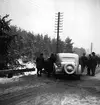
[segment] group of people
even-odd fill
[[[37,74],[37,76],[42,76],[42,70],[44,69],[47,73],[48,77],[50,77],[50,76],[53,71],[53,65],[56,60],[56,55],[52,53],[49,58],[45,60],[44,57],[43,53],[41,53],[36,59]],[[84,71],[86,67],[87,69],[87,75],[90,75],[95,76],[95,74],[97,63],[97,57],[95,53],[96,52],[93,52],[87,56],[86,55],[84,52],[83,54],[80,58],[80,62],[82,74]]]
[[[95,53],[96,52],[92,52],[92,53],[88,55],[88,58],[84,52],[83,55],[80,59],[81,69],[82,67],[82,74],[84,71],[86,67],[87,69],[87,75],[90,75],[95,76],[95,74],[97,63],[97,57]]]
[[[42,52],[40,55],[40,56],[37,57],[36,60],[37,74],[37,76],[42,76],[42,70],[43,68],[46,72],[47,70],[47,74],[49,78],[50,76],[53,71],[53,65],[56,59],[55,54],[52,53],[49,58],[45,60]]]

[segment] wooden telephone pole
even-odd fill
[[[61,31],[62,29],[62,18],[63,20],[62,15],[63,17],[62,13],[58,12],[56,15],[56,25],[55,23],[56,30],[55,28],[57,35],[57,42],[56,53],[59,53],[59,33],[63,32]]]
[[[93,47],[93,43],[91,43],[91,52],[92,54]]]

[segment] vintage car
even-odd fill
[[[80,79],[81,71],[81,65],[79,63],[79,56],[77,54],[71,53],[58,53],[56,56],[56,62],[54,64],[54,73],[57,77],[57,74],[63,74],[67,75],[65,74],[70,75],[76,75],[78,79]]]

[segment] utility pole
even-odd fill
[[[91,43],[91,52],[92,54],[93,47],[93,43]]]
[[[56,15],[56,22],[55,20],[56,24],[55,23],[56,30],[55,28],[57,35],[57,42],[56,53],[59,53],[59,33],[63,32],[61,31],[62,29],[62,20],[63,22],[62,18],[63,20],[62,15],[63,17],[62,13],[58,12]]]

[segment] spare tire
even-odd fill
[[[64,69],[67,74],[73,74],[75,72],[75,68],[74,65],[70,64],[66,65],[64,65]]]

